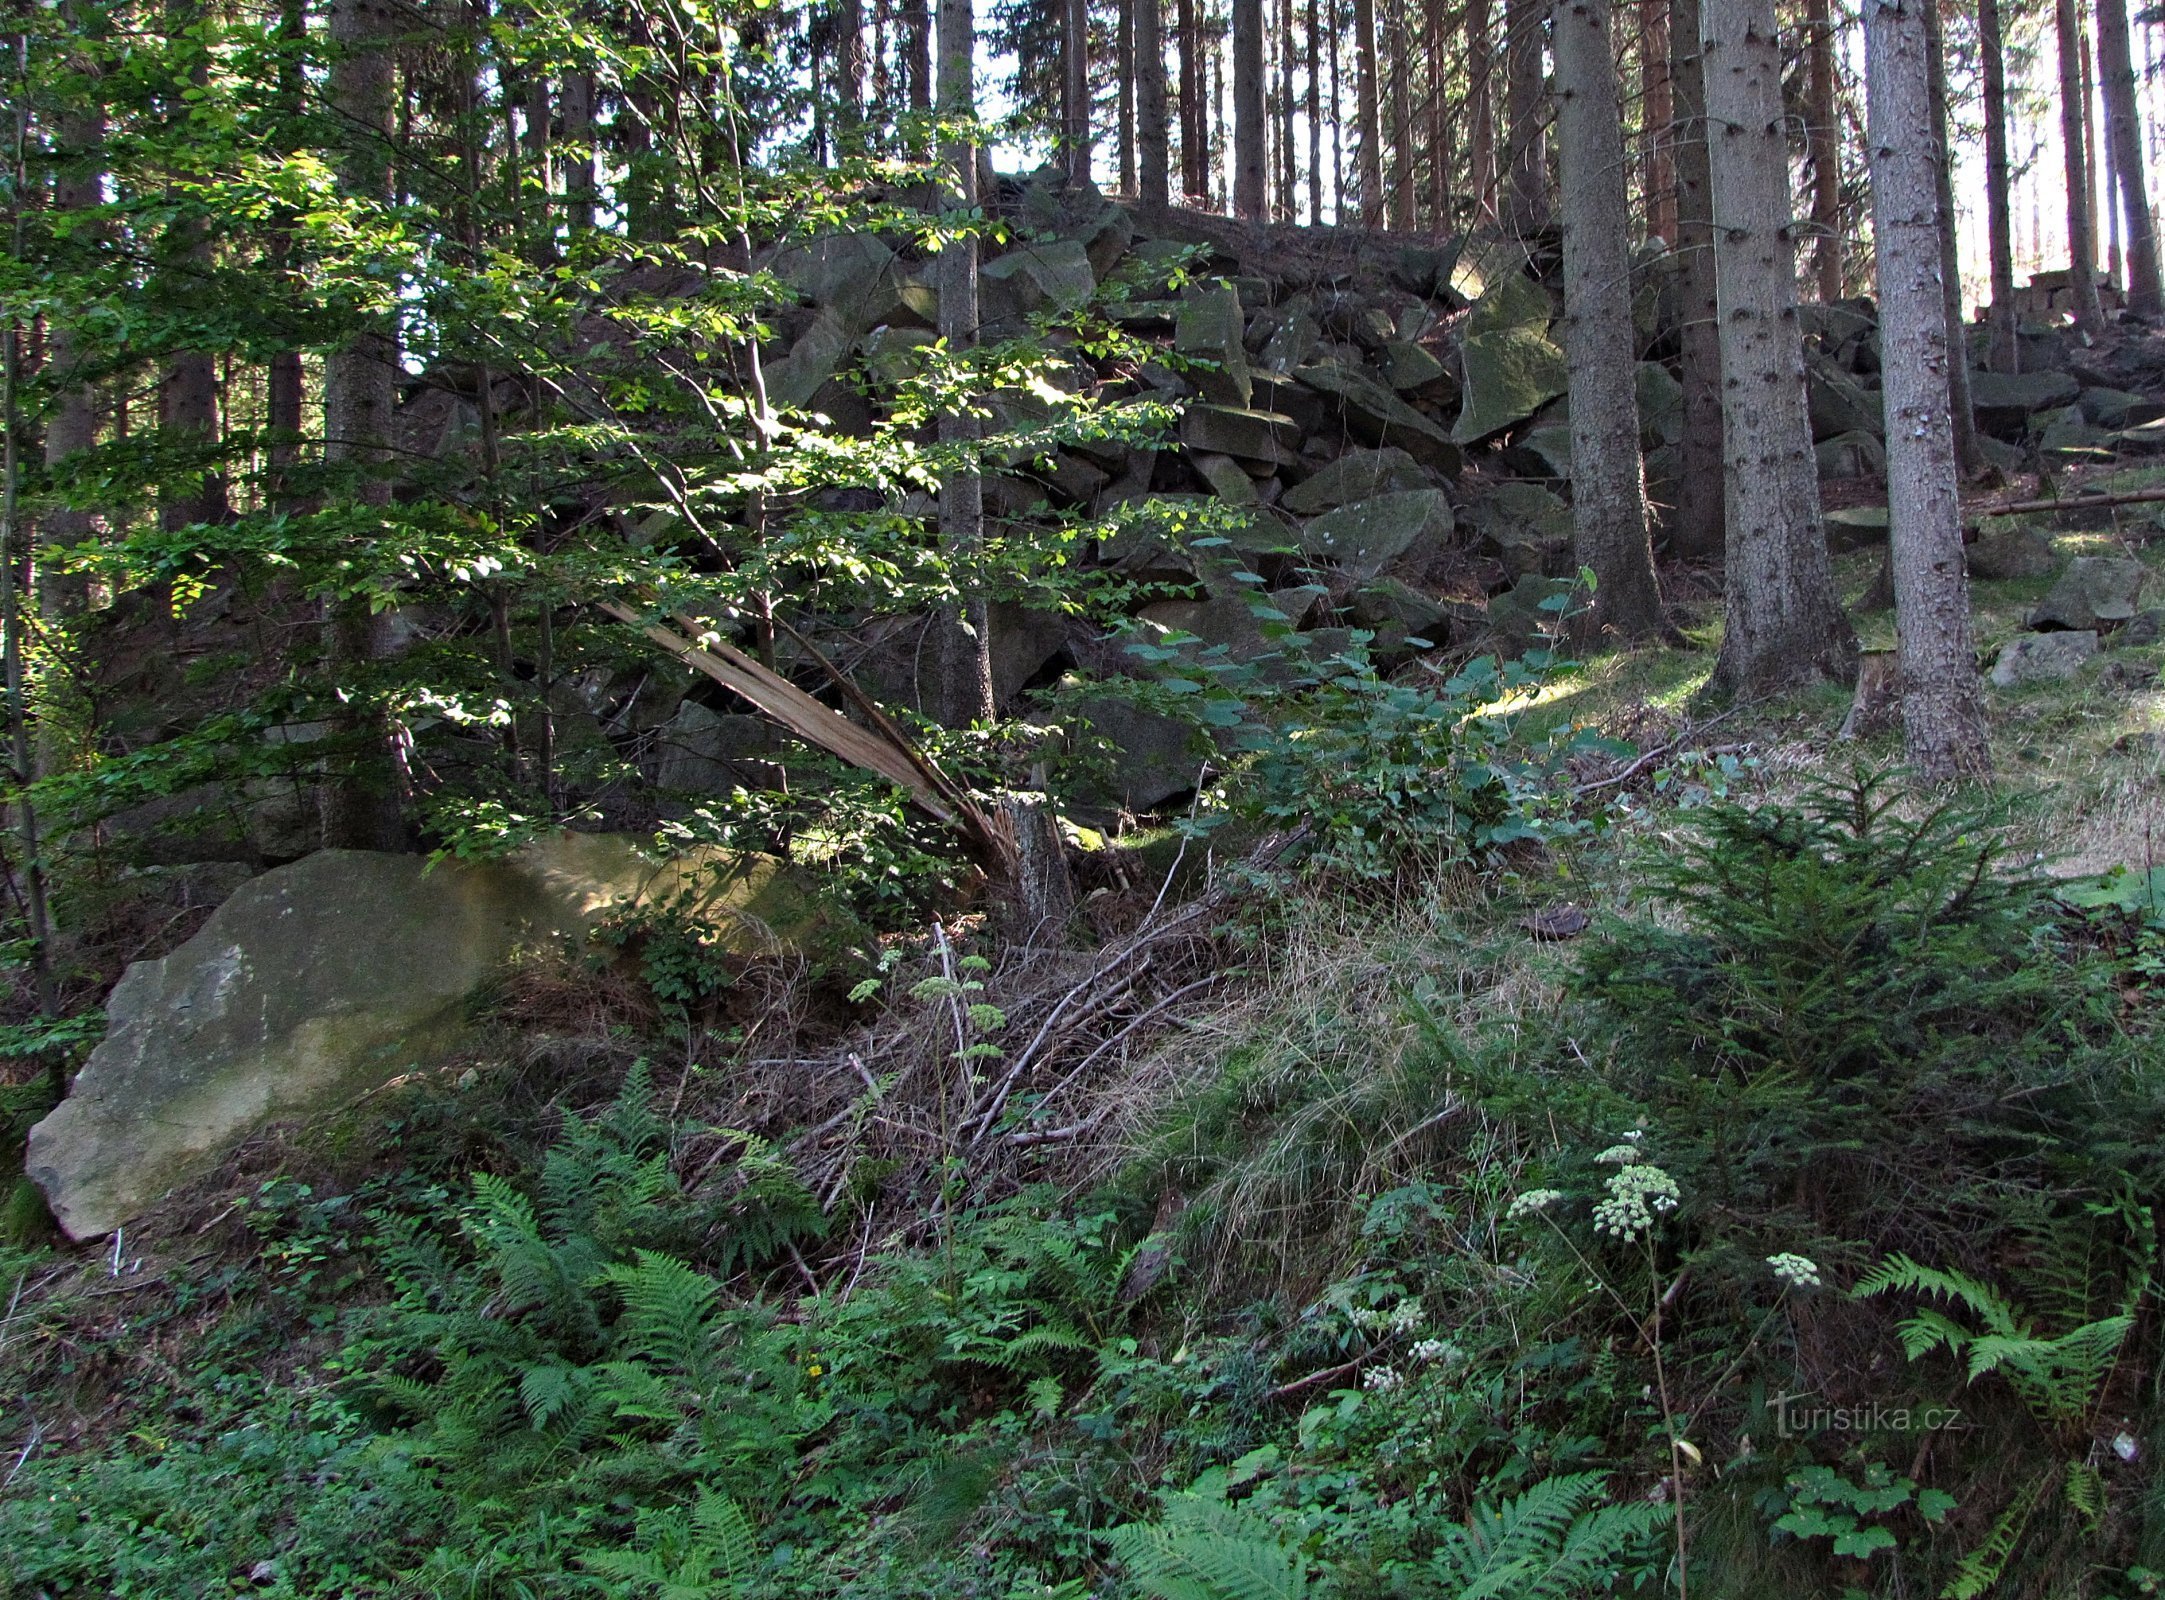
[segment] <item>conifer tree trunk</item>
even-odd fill
[[[331,63],[326,87],[328,103],[346,131],[336,163],[341,189],[351,200],[380,205],[393,200],[389,155],[394,82],[391,51],[397,28],[387,0],[334,0],[330,13]],[[362,507],[389,508],[394,494],[388,470],[398,367],[397,327],[389,314],[377,313],[324,359],[325,458],[328,465],[350,467],[357,479],[345,492]],[[354,750],[354,772],[324,785],[322,812],[324,843],[337,848],[396,849],[404,842],[385,729],[379,714],[352,708],[342,718],[336,733]],[[328,618],[327,661],[335,686],[349,691],[380,653],[379,629],[365,599],[333,601]],[[366,699],[355,694],[346,701],[357,709]]]
[[[1989,770],[1981,692],[1974,661],[1960,522],[1954,438],[1948,406],[1950,351],[1941,276],[1942,195],[1931,81],[1928,0],[1865,0],[1866,67],[1876,269],[1880,308],[1891,543],[1905,744],[1909,759],[1928,782]]]
[[[58,392],[45,428],[44,459],[49,472],[98,443],[97,392],[83,371],[83,357],[74,329],[64,317],[48,323],[46,354],[48,373]],[[94,103],[70,107],[59,122],[52,204],[59,213],[80,218],[103,205],[103,152],[107,130],[102,110]],[[50,621],[80,611],[87,602],[88,586],[82,575],[61,572],[55,563],[40,560],[35,567],[36,599],[41,615]],[[88,511],[56,506],[43,517],[39,530],[40,544],[62,548],[86,542],[96,535],[96,518]],[[69,6],[68,16],[75,27],[86,32],[93,19],[87,7]]]
[[[974,466],[948,471],[939,492],[942,550],[956,570],[963,597],[945,609],[939,628],[939,717],[945,725],[958,727],[993,717],[988,608],[972,568],[983,548],[984,521],[981,477]],[[951,352],[973,350],[978,340],[978,241],[973,233],[946,243],[939,255],[939,334]],[[972,0],[938,0],[938,109],[945,120],[974,115],[974,20]],[[954,139],[944,153],[954,205],[966,211],[979,204],[977,152],[973,140]],[[979,439],[978,420],[965,409],[950,407],[942,410],[937,427],[941,444],[969,451]]]
[[[1624,145],[1607,0],[1558,0],[1553,19],[1564,266],[1564,343],[1569,371],[1575,559],[1596,574],[1593,608],[1583,625],[1593,633],[1622,639],[1658,634],[1663,618],[1649,535],[1634,379],[1637,350],[1633,323]]]
[[[2011,374],[2017,370],[2019,361],[2016,331],[2005,52],[1999,0],[1978,0],[1978,29],[1983,91],[1987,232],[1991,287],[1989,364],[1992,371]]]
[[[1427,0],[1424,25],[1428,99],[1427,131],[1431,225],[1439,239],[1451,231],[1451,187],[1455,162],[1448,102],[1445,42],[1450,30],[1444,0]]]
[[[566,71],[559,88],[564,142],[569,147],[562,158],[563,184],[567,229],[573,237],[592,232],[595,225],[596,177],[593,149],[594,129],[594,80],[591,73],[581,70]]]
[[[1410,232],[1414,225],[1414,207],[1417,190],[1413,174],[1415,153],[1410,100],[1411,50],[1406,23],[1405,0],[1385,0],[1390,7],[1385,37],[1388,41],[1391,166],[1389,212],[1393,229]]]
[[[212,353],[188,349],[171,356],[159,380],[160,427],[169,443],[207,447],[215,443],[219,432],[217,371]],[[195,523],[224,521],[228,506],[223,473],[206,464],[196,483],[160,490],[160,524],[168,532]],[[174,236],[170,249],[184,274],[207,282],[213,267],[212,242],[207,219],[184,214],[171,225]],[[197,0],[177,0],[166,9],[166,26],[175,38],[202,16]],[[200,91],[209,85],[209,62],[199,53],[190,68],[191,87]]]
[[[1198,0],[1177,0],[1177,21],[1180,64],[1180,100],[1182,193],[1190,205],[1207,205],[1209,189],[1205,72]]]
[[[1321,0],[1308,0],[1306,16],[1306,107],[1308,130],[1310,224],[1320,226],[1323,219],[1323,178],[1321,97],[1320,10]]]
[[[1384,199],[1378,72],[1378,50],[1374,0],[1354,0],[1354,42],[1356,57],[1360,203],[1362,226],[1373,228],[1382,224]]]
[[[1134,197],[1138,192],[1137,131],[1136,123],[1137,85],[1136,11],[1138,0],[1119,0],[1116,63],[1118,79],[1118,160],[1120,193]],[[1162,59],[1159,65],[1162,120]]]
[[[1647,201],[1649,237],[1672,246],[1676,243],[1677,209],[1673,152],[1674,94],[1670,68],[1671,42],[1671,13],[1669,0],[1641,0],[1640,60],[1643,87],[1642,140],[1644,151],[1644,187]]]
[[[2161,281],[2156,229],[2147,190],[2141,125],[2125,0],[2096,0],[2097,52],[2106,109],[2108,165],[2113,171],[2119,188],[2117,203],[2126,223],[2127,307],[2135,315],[2153,317],[2165,314],[2165,286]]]
[[[835,34],[834,59],[838,107],[837,147],[843,154],[856,153],[862,145],[866,67],[862,0],[835,0],[833,14]]]
[[[1549,211],[1546,139],[1543,20],[1546,12],[1541,0],[1505,0],[1506,65],[1505,108],[1508,127],[1508,198],[1505,221],[1523,236],[1547,226]]]
[[[1278,48],[1279,95],[1278,106],[1279,190],[1276,213],[1287,223],[1298,222],[1298,171],[1295,105],[1295,89],[1297,68],[1294,0],[1280,0],[1278,16]]]
[[[1475,222],[1492,225],[1497,219],[1497,171],[1493,93],[1493,16],[1491,0],[1467,0],[1467,82],[1466,111],[1469,164],[1468,186],[1475,202]]]
[[[1145,215],[1162,215],[1169,205],[1169,139],[1162,0],[1132,0],[1135,20],[1137,128],[1139,200]]]
[[[1064,24],[1062,34],[1064,127],[1063,132],[1063,164],[1073,182],[1088,183],[1092,176],[1092,119],[1088,0],[1063,0]]]
[[[1267,200],[1263,66],[1263,0],[1231,0],[1233,75],[1233,212],[1242,219],[1261,220],[1265,215]]]
[[[2056,0],[2055,17],[2062,101],[2061,112],[2065,167],[2072,304],[2078,329],[2092,338],[2103,330],[2103,315],[2096,287],[2095,252],[2086,157],[2086,127],[2080,59],[2082,42],[2076,0]]]
[[[1940,273],[1949,358],[1946,365],[1951,417],[1957,464],[1965,478],[1983,475],[1989,464],[1975,421],[1972,401],[1957,237],[1953,221],[1956,214],[1952,177],[1943,42],[1937,0],[1913,0],[1920,11],[1926,36],[1931,143],[1929,148],[1937,186],[1937,215],[1946,222],[1937,231],[1941,258]]]
[[[1840,132],[1835,102],[1834,26],[1827,0],[1806,0],[1807,109],[1807,144],[1812,184],[1811,222],[1814,241],[1814,271],[1818,297],[1827,304],[1841,298],[1843,287],[1843,258],[1840,203]]]
[[[1677,497],[1668,539],[1672,552],[1686,559],[1716,559],[1722,554],[1726,521],[1720,326],[1713,244],[1708,145],[1701,72],[1699,0],[1671,0],[1671,79],[1675,106],[1673,153],[1677,176],[1682,414]]]
[[[932,27],[928,0],[902,0],[901,17],[903,26],[906,90],[909,109],[917,113],[931,110],[933,87],[932,54]]]
[[[274,437],[267,455],[272,468],[270,496],[273,509],[292,509],[291,470],[296,461],[305,400],[302,356],[298,349],[281,349],[272,355],[266,369],[266,422]],[[305,0],[281,0],[278,38],[283,49],[278,78],[281,111],[297,120],[305,109],[307,90],[301,55],[306,45]],[[291,280],[297,272],[295,232],[291,216],[282,216],[273,238],[272,255],[279,274]],[[553,251],[553,226],[545,228]]]
[[[1849,682],[1855,671],[1855,637],[1838,604],[1821,523],[1817,473],[1805,400],[1801,339],[1796,313],[1788,161],[1781,95],[1781,59],[1772,0],[1704,0],[1700,22],[1723,378],[1727,505],[1725,551],[1725,635],[1713,682],[1730,693],[1752,696],[1825,680]]]

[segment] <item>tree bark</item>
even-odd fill
[[[1181,166],[1184,196],[1190,204],[1207,205],[1209,190],[1207,131],[1208,116],[1205,95],[1205,72],[1198,0],[1176,0],[1180,74]]]
[[[167,532],[198,523],[223,522],[229,512],[224,474],[211,457],[219,435],[218,388],[215,358],[209,351],[183,350],[170,357],[159,380],[160,427],[166,443],[199,453],[196,475],[160,489],[160,523]],[[180,215],[172,224],[168,248],[185,304],[200,304],[209,287],[214,265],[209,219],[192,213],[190,201],[179,199]],[[203,14],[196,0],[177,0],[165,11],[170,36],[177,38]],[[190,87],[200,92],[209,84],[209,61],[199,50],[189,70]]]
[[[1266,215],[1267,179],[1265,155],[1263,0],[1231,0],[1233,79],[1234,213],[1243,219],[1260,220]]]
[[[322,815],[325,844],[336,848],[397,849],[404,843],[386,728],[380,713],[371,711],[364,679],[380,652],[380,631],[365,599],[330,601],[327,619],[327,664],[345,711],[336,732],[354,751],[353,771],[324,785]],[[393,200],[389,156],[393,96],[392,46],[396,28],[388,0],[334,0],[330,15],[331,60],[326,97],[347,133],[336,161],[341,187],[349,199],[379,206]],[[345,492],[359,506],[387,510],[393,498],[388,449],[392,435],[398,353],[396,326],[389,314],[377,312],[324,359],[325,463],[352,470],[356,481]]]
[[[1811,221],[1814,240],[1814,270],[1818,297],[1827,304],[1840,299],[1843,291],[1843,259],[1840,196],[1840,131],[1835,102],[1834,26],[1827,0],[1806,0],[1807,103],[1807,145],[1812,181]]]
[[[1298,171],[1295,106],[1296,64],[1295,0],[1280,0],[1278,15],[1278,145],[1280,156],[1277,214],[1286,223],[1298,222]]]
[[[1137,68],[1136,39],[1136,0],[1119,0],[1116,52],[1116,69],[1118,77],[1118,164],[1120,193],[1129,196],[1137,195],[1138,174],[1136,134]],[[1162,58],[1159,65],[1162,119]]]
[[[1671,77],[1675,108],[1673,155],[1677,174],[1682,412],[1677,499],[1669,531],[1669,549],[1685,559],[1712,560],[1722,555],[1726,522],[1720,330],[1712,229],[1711,192],[1699,38],[1699,0],[1671,0]]]
[[[1941,277],[1942,193],[1935,107],[1927,0],[1865,0],[1866,68],[1876,270],[1879,298],[1890,524],[1904,734],[1908,758],[1928,782],[1989,771],[1982,697],[1974,659],[1960,522],[1954,435],[1948,407],[1949,373],[1957,361],[1949,346]]]
[[[2165,316],[2165,284],[2161,284],[2160,265],[2155,223],[2148,196],[2143,155],[2143,140],[2125,0],[2096,0],[2097,52],[2106,106],[2107,146],[2119,188],[2119,205],[2126,222],[2127,307],[2132,314],[2148,317]]]
[[[1805,402],[1801,338],[1796,314],[1791,201],[1781,91],[1781,58],[1772,0],[1707,0],[1700,21],[1724,391],[1724,439],[1726,460],[1725,635],[1712,681],[1728,693],[1755,696],[1826,680],[1848,683],[1855,671],[1855,637],[1837,602],[1821,521],[1816,466]]]
[[[1432,229],[1439,239],[1447,235],[1452,228],[1451,199],[1455,162],[1447,89],[1448,82],[1445,43],[1451,29],[1444,0],[1427,0],[1424,26],[1428,97],[1427,142],[1428,150],[1429,202]]]
[[[2066,178],[2070,283],[2076,326],[2091,338],[2103,330],[2103,314],[2096,287],[2095,252],[2086,157],[2085,113],[2080,62],[2081,40],[2076,0],[2056,0],[2055,19],[2062,96],[2061,111]]]
[[[1584,626],[1595,634],[1626,639],[1657,635],[1664,622],[1648,530],[1635,384],[1636,342],[1633,321],[1624,145],[1607,0],[1558,0],[1553,19],[1565,293],[1564,342],[1569,372],[1575,558],[1596,576],[1593,606]]]
[[[574,238],[591,233],[595,225],[596,179],[594,152],[594,81],[590,72],[575,70],[565,72],[560,85],[560,107],[566,148],[561,158],[567,229]]]
[[[1505,106],[1508,129],[1508,199],[1505,222],[1523,236],[1547,226],[1549,215],[1542,25],[1545,9],[1540,0],[1505,0],[1506,93]]]
[[[959,727],[994,716],[987,605],[973,568],[984,546],[982,479],[973,461],[950,468],[939,491],[941,542],[961,593],[939,619],[939,715],[944,725]],[[978,340],[978,240],[970,233],[946,243],[939,253],[939,334],[951,353],[974,349]],[[938,109],[944,119],[963,119],[974,115],[974,20],[972,0],[938,0]],[[944,151],[954,205],[965,212],[979,203],[977,152],[973,140],[956,139]],[[939,442],[971,458],[980,435],[977,418],[964,408],[946,407],[938,420]]]
[[[1162,215],[1169,206],[1169,139],[1162,0],[1132,0],[1135,22],[1137,129],[1139,200],[1145,215]]]
[[[1671,11],[1669,0],[1641,0],[1640,55],[1643,87],[1642,136],[1644,155],[1644,188],[1647,199],[1649,236],[1673,247],[1677,239],[1677,203],[1673,154],[1675,106],[1671,69]]]
[[[1491,0],[1467,0],[1467,85],[1466,112],[1469,161],[1468,186],[1474,198],[1476,224],[1494,225],[1498,218],[1497,173],[1493,96],[1494,24]]]
[[[1092,100],[1090,62],[1088,0],[1063,0],[1063,165],[1074,183],[1089,183],[1092,179]]]
[[[1936,176],[1938,216],[1946,222],[1939,230],[1940,272],[1949,359],[1946,368],[1956,460],[1964,477],[1977,477],[1990,466],[1974,419],[1969,372],[1966,321],[1962,299],[1958,241],[1953,221],[1956,214],[1952,177],[1943,40],[1937,0],[1915,0],[1925,27],[1931,138],[1929,148]]]
[[[1382,224],[1385,199],[1382,162],[1378,70],[1378,52],[1374,0],[1354,0],[1357,120],[1359,147],[1358,164],[1362,226],[1372,228]]]
[[[928,0],[902,0],[901,18],[903,26],[906,90],[909,109],[921,113],[931,110],[933,88],[931,22]]]
[[[2015,306],[2005,52],[1999,0],[1978,0],[1978,27],[1984,102],[1985,172],[1988,250],[1991,285],[1989,365],[1992,371],[2009,374],[2017,372],[2019,363]]]
[[[1417,187],[1414,177],[1415,156],[1409,79],[1413,60],[1406,22],[1406,0],[1386,0],[1389,8],[1384,38],[1388,41],[1388,95],[1391,130],[1390,195],[1388,209],[1393,229],[1410,232],[1413,228]]]
[[[1308,124],[1310,225],[1321,226],[1323,218],[1323,188],[1320,27],[1320,0],[1308,0],[1306,16],[1307,116]]]
[[[96,388],[83,377],[84,351],[75,329],[64,315],[47,322],[47,373],[58,394],[45,428],[44,459],[50,477],[72,457],[92,449],[97,443],[98,413]],[[59,121],[52,204],[59,213],[79,218],[103,206],[103,161],[106,127],[102,109],[94,103],[70,108]],[[56,563],[40,559],[35,567],[36,599],[40,614],[50,621],[79,611],[88,603],[88,584],[81,575],[61,572]],[[41,519],[38,543],[49,548],[86,543],[97,535],[97,519],[90,511],[55,506]],[[92,24],[87,8],[69,7],[70,23],[81,30]]]
[[[863,144],[864,96],[866,65],[862,0],[835,0],[833,13],[835,34],[835,80],[838,100],[837,151],[845,155],[861,153]]]

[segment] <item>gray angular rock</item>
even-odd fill
[[[2048,576],[2058,569],[2058,558],[2051,540],[2045,535],[2028,527],[2011,527],[1984,534],[1965,549],[1966,567],[1971,578],[1998,581]]]
[[[2026,625],[2033,630],[2101,630],[2137,614],[2148,571],[2138,559],[2119,557],[2085,556],[2073,559],[2041,603],[2031,612]]]
[[[1039,311],[1069,311],[1086,304],[1096,289],[1096,278],[1083,243],[1072,238],[1022,243],[980,267],[980,323],[986,330],[1000,334],[1019,331],[1019,324]]]
[[[770,724],[757,716],[719,713],[695,701],[685,700],[654,732],[653,781],[661,789],[704,795],[726,793],[739,784],[749,789],[779,787],[780,766],[765,758],[775,749]]]
[[[1314,515],[1388,492],[1424,489],[1430,486],[1419,464],[1404,450],[1355,448],[1344,453],[1286,491],[1280,502],[1288,511],[1301,515]]]
[[[1829,545],[1834,551],[1845,552],[1886,544],[1890,538],[1891,516],[1887,506],[1857,506],[1823,512],[1822,521]]]
[[[1401,447],[1423,464],[1451,478],[1461,469],[1462,457],[1450,434],[1438,423],[1414,408],[1366,373],[1333,361],[1303,367],[1294,374],[1300,383],[1333,401],[1347,428],[1370,445]]]
[[[2098,635],[2089,629],[2040,634],[2025,634],[2003,647],[1990,674],[1990,683],[1999,687],[2072,679],[2098,652]]]
[[[1380,632],[1394,629],[1399,637],[1419,637],[1439,646],[1452,642],[1453,614],[1444,604],[1393,578],[1381,578],[1357,590],[1345,608],[1359,626]]]
[[[1489,598],[1482,647],[1504,659],[1516,658],[1536,649],[1549,649],[1560,633],[1567,612],[1557,607],[1574,599],[1575,579],[1529,574],[1521,577],[1509,591]]]
[[[1312,358],[1321,341],[1321,329],[1312,316],[1303,311],[1294,311],[1287,314],[1265,341],[1255,363],[1266,371],[1283,376],[1289,375]]]
[[[1662,363],[1641,361],[1635,369],[1634,385],[1644,447],[1649,449],[1680,443],[1683,431],[1683,393],[1681,383]]]
[[[2036,370],[2015,374],[1973,372],[1970,376],[1973,414],[1979,428],[2003,438],[2020,438],[2034,413],[2062,409],[2078,401],[2082,385],[2065,372]]]
[[[1202,395],[1220,405],[1244,409],[1251,405],[1253,394],[1248,360],[1243,338],[1242,308],[1238,293],[1228,284],[1194,293],[1182,301],[1175,326],[1175,353],[1199,364],[1185,369],[1187,376]]]
[[[2101,428],[2116,430],[2156,420],[2165,414],[2165,406],[2136,393],[2105,387],[2092,387],[2081,390],[2077,402],[2086,420]]]
[[[1501,558],[1509,570],[1518,576],[1537,575],[1554,569],[1568,557],[1573,540],[1573,518],[1569,507],[1558,495],[1535,483],[1508,481],[1499,484],[1465,508],[1465,521],[1479,536],[1484,547]]]
[[[1469,333],[1461,343],[1462,409],[1450,435],[1459,444],[1475,443],[1522,421],[1568,389],[1568,376],[1563,353],[1548,337],[1545,329],[1528,326],[1505,328],[1489,333]]]
[[[196,935],[165,958],[131,964],[107,1001],[108,1031],[60,1105],[31,1130],[24,1166],[71,1239],[99,1237],[133,1220],[175,1185],[208,1171],[267,1122],[329,1113],[398,1076],[441,1060],[464,1032],[469,1002],[525,950],[581,938],[597,918],[635,903],[685,903],[732,948],[759,949],[808,937],[826,915],[792,872],[774,858],[710,852],[695,860],[654,861],[620,835],[558,835],[500,862],[472,863],[343,850],[323,851],[250,880],[221,904]]]
[[[901,303],[900,290],[905,274],[894,251],[872,233],[856,231],[826,235],[782,248],[768,261],[766,269],[815,306],[840,309],[868,328],[885,319]]]
[[[1084,700],[1075,708],[1094,734],[1109,746],[1112,770],[1095,787],[1101,800],[1142,812],[1195,788],[1203,763],[1192,728],[1178,719],[1143,710],[1119,698],[1105,696]]]
[[[2116,648],[2141,648],[2157,644],[2165,635],[2165,608],[2152,607],[2139,612],[2113,634],[2113,643]]]
[[[1429,350],[1416,342],[1394,339],[1383,345],[1382,368],[1385,380],[1392,389],[1403,395],[1443,397],[1449,393],[1451,387],[1448,373],[1442,362]]]
[[[1238,462],[1228,455],[1190,451],[1190,461],[1216,497],[1231,504],[1250,505],[1260,503],[1256,482]]]
[[[764,376],[769,402],[784,409],[800,409],[808,405],[816,392],[838,373],[863,331],[854,318],[833,308],[822,308],[782,359],[766,365]]]
[[[1887,464],[1884,444],[1876,435],[1861,431],[1838,435],[1814,445],[1818,476],[1824,480],[1854,480],[1884,476]]]
[[[1882,409],[1879,395],[1868,390],[1828,358],[1810,350],[1806,354],[1806,390],[1808,411],[1815,443],[1853,432],[1883,436]]]
[[[1230,456],[1271,465],[1291,465],[1298,461],[1299,430],[1292,419],[1281,414],[1208,404],[1190,405],[1180,418],[1180,441],[1196,451]]]
[[[1393,561],[1418,547],[1438,543],[1450,536],[1454,525],[1451,504],[1439,490],[1426,489],[1385,494],[1339,507],[1306,524],[1300,534],[1300,548],[1310,557],[1329,561],[1358,580],[1371,580]]]

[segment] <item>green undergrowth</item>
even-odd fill
[[[150,1269],[21,1249],[0,1260],[0,1373],[26,1421],[0,1474],[0,1592],[12,1595],[1134,1597],[1186,1600],[1655,1594],[1755,1595],[2141,1595],[2165,1566],[2153,1212],[2165,1187],[2165,1075],[2153,989],[2165,959],[2154,879],[2125,872],[2077,891],[2031,878],[1994,813],[1905,795],[1870,774],[1777,803],[1714,800],[1497,874],[1440,873],[1397,897],[1293,895],[1244,931],[1262,976],[1244,1000],[1110,1090],[1120,1116],[1074,1182],[989,1194],[960,1165],[909,1215],[807,1187],[784,1142],[681,1122],[647,1066],[543,1146],[502,1141],[468,1174],[447,1165],[456,1118],[401,1110],[404,1149],[338,1181],[268,1176],[196,1246],[176,1242]],[[1521,925],[1568,895],[1598,916],[1574,941],[1538,942]]]

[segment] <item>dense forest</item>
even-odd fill
[[[8,250],[0,281],[0,1596],[619,1597],[623,1600],[1573,1600],[1600,1595],[2133,1598],[2165,1586],[2165,1041],[2165,300],[2150,183],[2165,154],[2164,11],[2099,0],[1211,0],[162,0],[24,0],[0,63]]]

